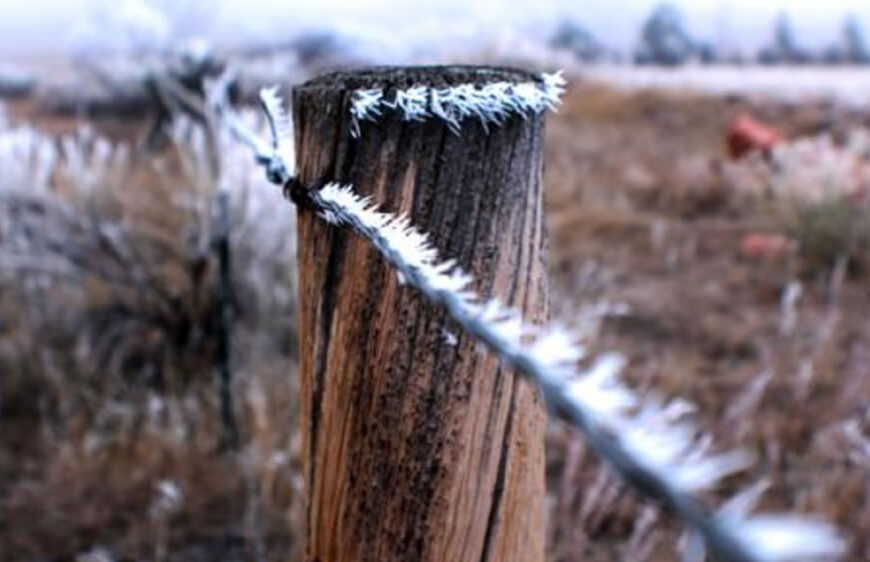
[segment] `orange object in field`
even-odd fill
[[[784,137],[779,131],[759,121],[747,114],[742,114],[735,119],[730,126],[727,136],[727,142],[728,152],[731,158],[737,159],[750,152],[757,151],[768,153],[773,146],[783,141]]]
[[[773,260],[784,257],[791,253],[795,249],[796,242],[790,238],[779,234],[752,233],[744,236],[740,243],[740,252],[743,257],[756,260]]]

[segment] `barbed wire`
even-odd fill
[[[711,510],[694,495],[717,484],[722,478],[749,467],[751,455],[741,450],[711,454],[711,439],[688,419],[696,408],[684,400],[663,401],[655,397],[642,397],[622,383],[619,376],[625,361],[618,353],[598,357],[586,371],[576,367],[588,354],[573,334],[557,325],[535,326],[524,323],[519,313],[500,304],[496,299],[484,300],[471,289],[473,279],[452,261],[442,261],[426,234],[415,228],[407,217],[383,212],[367,198],[356,193],[352,186],[329,183],[319,188],[306,190],[306,199],[321,218],[334,225],[346,225],[368,240],[396,270],[401,281],[415,288],[432,303],[442,306],[465,331],[538,386],[551,411],[583,433],[591,448],[639,493],[664,505],[687,523],[714,555],[725,562],[780,562],[841,555],[847,543],[828,522],[803,516],[778,514],[751,515],[764,486],[756,485],[730,499],[717,511]],[[288,142],[279,137],[292,129],[275,89],[260,94],[273,135],[270,144],[255,138],[220,100],[216,106],[235,136],[252,148],[256,160],[263,165],[270,180],[286,189],[294,183],[292,157],[281,152]],[[369,117],[381,114],[379,109],[371,109],[378,97],[367,90]],[[536,113],[555,105],[549,98]],[[457,131],[458,124],[447,120],[447,126]],[[351,107],[351,112],[364,113],[363,109]],[[439,94],[450,100],[450,91]],[[384,108],[404,111],[398,106]]]

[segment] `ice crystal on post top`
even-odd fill
[[[386,107],[399,110],[404,121],[415,121],[422,122],[430,115],[428,109],[428,100],[430,88],[419,86],[397,91],[395,98],[392,102],[382,100],[382,104]]]
[[[379,89],[364,89],[356,90],[352,95],[352,100],[350,110],[352,120],[351,131],[351,135],[356,138],[360,136],[360,122],[366,120],[375,120],[381,113],[380,106],[383,99],[383,92]]]
[[[502,81],[481,85],[468,83],[444,88],[417,86],[398,90],[392,100],[388,100],[381,89],[362,89],[354,91],[351,98],[351,135],[359,138],[361,121],[375,121],[382,113],[383,108],[397,111],[404,121],[422,121],[431,117],[443,120],[454,133],[460,133],[462,121],[471,118],[479,120],[486,130],[492,124],[499,125],[512,114],[526,117],[556,108],[564,91],[565,81],[561,72],[549,74],[542,74],[539,80],[515,83]]]

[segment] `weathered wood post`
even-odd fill
[[[404,285],[369,243],[346,229],[333,228],[303,209],[299,218],[301,403],[307,485],[307,560],[319,562],[358,561],[381,562],[541,562],[544,557],[544,407],[535,390],[464,335],[441,311]],[[386,107],[376,122],[362,122],[360,137],[353,138],[351,107],[356,89],[383,89],[385,100],[395,99],[397,88],[536,81],[536,76],[515,70],[473,67],[384,68],[323,76],[293,89],[298,178],[304,185],[347,182],[389,211],[409,214],[412,223],[428,233],[444,257],[454,258],[477,279],[475,289],[521,310],[527,319],[543,321],[547,314],[546,245],[541,182],[543,116],[509,116],[499,126],[465,118],[458,135],[437,117],[412,122]]]

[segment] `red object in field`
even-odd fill
[[[728,152],[731,158],[738,159],[749,152],[758,151],[768,154],[772,147],[784,140],[783,135],[775,129],[759,121],[747,114],[742,114],[735,119],[730,126],[727,136],[727,142]]]
[[[758,260],[778,259],[787,255],[795,248],[796,242],[792,239],[779,234],[752,233],[744,236],[740,243],[740,254],[746,258]]]

